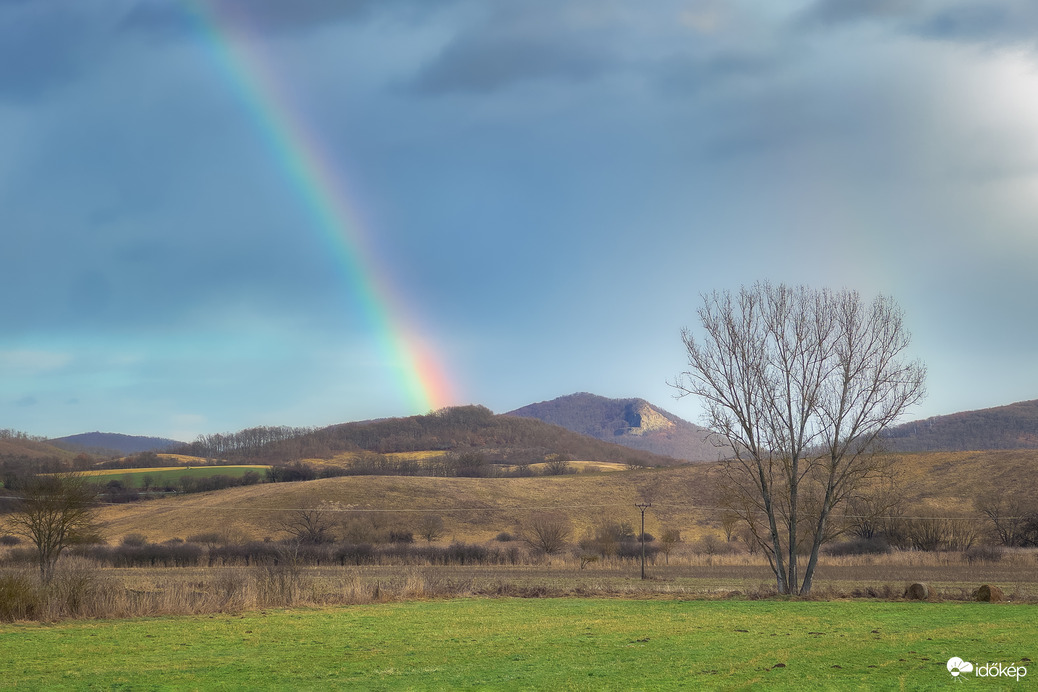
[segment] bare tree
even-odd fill
[[[433,514],[424,514],[419,521],[418,530],[419,535],[424,538],[429,543],[440,538],[444,531],[444,521],[439,515]]]
[[[540,514],[533,517],[523,529],[523,540],[533,548],[543,552],[548,555],[553,555],[562,551],[568,542],[572,529],[569,520],[562,515],[550,514]]]
[[[570,465],[567,457],[561,454],[554,453],[546,456],[545,458],[544,475],[564,475],[570,472],[572,467]]]
[[[667,564],[669,564],[669,556],[674,549],[677,543],[681,543],[681,536],[679,530],[673,528],[663,529],[660,539],[660,550],[665,556]]]
[[[315,502],[305,502],[302,507],[285,511],[279,518],[277,522],[278,528],[286,532],[301,543],[318,544],[332,541],[333,514],[329,511],[331,508]]]
[[[1033,483],[1018,482],[1013,488],[990,487],[979,493],[975,501],[975,508],[990,520],[1001,543],[1006,546],[1014,546],[1027,545],[1026,530],[1029,522],[1038,510],[1038,502],[1035,498]]]
[[[698,313],[703,328],[700,341],[686,328],[682,334],[690,366],[673,385],[683,394],[697,394],[705,403],[707,424],[731,443],[734,456],[725,462],[727,488],[744,499],[742,518],[768,558],[780,593],[809,594],[821,544],[826,539],[830,512],[876,473],[875,443],[881,432],[925,395],[925,366],[905,357],[910,340],[899,307],[882,295],[867,305],[857,292],[824,290],[759,283],[734,295],[728,292],[707,294]],[[801,553],[809,555],[801,577]]]
[[[83,476],[75,474],[55,474],[30,477],[20,484],[18,505],[6,519],[13,532],[28,538],[36,546],[38,563],[42,580],[49,584],[53,578],[57,561],[64,550],[73,544],[97,536],[96,513],[96,491]]]

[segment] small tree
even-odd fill
[[[309,503],[300,508],[286,511],[278,520],[278,527],[289,534],[296,540],[302,543],[317,544],[330,542],[334,539],[331,533],[333,522],[332,515],[325,506],[318,503]]]
[[[554,453],[546,456],[545,459],[546,463],[544,467],[544,475],[565,475],[571,470],[567,457],[561,454]]]
[[[418,531],[419,535],[429,543],[436,540],[441,537],[444,531],[444,524],[443,520],[439,515],[433,514],[423,514],[419,522]]]
[[[550,514],[541,514],[533,517],[524,528],[523,535],[524,541],[536,550],[541,551],[548,555],[553,555],[562,551],[566,546],[572,530],[569,520],[560,515]]]
[[[83,477],[76,474],[56,474],[30,477],[20,484],[19,498],[16,508],[8,517],[7,521],[13,532],[21,535],[32,541],[36,548],[42,582],[49,584],[53,578],[57,561],[64,550],[73,544],[96,536],[98,531],[96,523],[96,491]]]
[[[663,531],[660,538],[660,550],[665,556],[667,564],[669,564],[669,556],[674,549],[677,543],[682,542],[679,529],[669,528]]]

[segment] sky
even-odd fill
[[[313,426],[427,412],[446,405],[478,403],[498,413],[582,390],[609,397],[640,397],[696,423],[701,407],[667,385],[688,365],[679,333],[695,325],[702,294],[765,280],[889,295],[900,304],[913,337],[910,355],[928,365],[928,396],[909,419],[1038,399],[1038,5],[1028,0],[440,0],[0,0],[0,426],[50,438],[95,430],[181,439],[261,425]]]

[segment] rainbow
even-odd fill
[[[315,131],[311,130],[257,50],[225,28],[230,19],[220,16],[214,4],[202,0],[191,0],[187,5],[216,65],[245,108],[288,182],[312,218],[314,231],[319,233],[346,279],[349,292],[361,308],[377,339],[379,350],[396,373],[400,388],[413,412],[422,413],[444,407],[454,400],[449,381],[436,354],[407,315],[404,304],[387,278],[388,272],[378,270],[369,249],[364,227],[348,194],[348,187],[333,162],[328,159]]]

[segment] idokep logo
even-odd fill
[[[990,663],[977,666],[956,656],[947,661],[947,668],[951,675],[956,678],[965,673],[973,673],[977,677],[1012,677],[1018,681],[1027,675],[1027,668],[1023,666],[1011,665],[1005,665],[1001,663]]]

